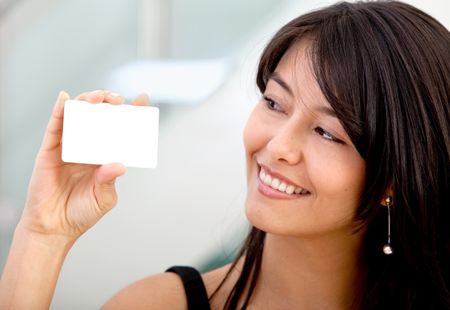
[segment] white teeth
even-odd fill
[[[299,187],[295,187],[294,185],[288,185],[278,179],[273,177],[268,174],[261,168],[260,170],[259,177],[263,183],[281,192],[283,192],[290,195],[295,193],[296,194],[304,194],[308,193],[308,191],[304,189]]]
[[[262,180],[266,179],[265,178],[265,174],[263,170],[264,169],[260,169],[259,178]]]
[[[264,179],[265,180],[263,180],[266,185],[271,185],[272,181],[272,179],[270,175],[266,175]]]
[[[286,192],[287,194],[291,194],[294,193],[295,187],[291,185],[289,185],[288,187],[287,185]]]
[[[270,186],[274,189],[277,189],[277,191],[280,184],[280,182],[277,178],[273,178]]]

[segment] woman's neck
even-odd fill
[[[314,309],[347,309],[351,308],[356,295],[364,280],[364,270],[361,257],[362,249],[362,240],[363,232],[354,234],[325,236],[310,238],[299,238],[267,234],[264,249],[261,271],[254,298],[254,303],[262,302],[261,308],[291,308]]]

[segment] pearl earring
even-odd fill
[[[386,243],[383,247],[383,251],[385,255],[389,255],[393,254],[393,250],[390,243],[391,239],[391,232],[390,213],[390,209],[392,201],[392,197],[388,196],[385,201],[388,213],[388,236],[387,245]]]

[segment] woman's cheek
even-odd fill
[[[324,145],[320,143],[307,150],[315,153],[306,155],[308,162],[306,166],[308,170],[308,174],[314,187],[327,197],[333,199],[346,198],[343,200],[354,201],[358,201],[364,187],[365,173],[365,165],[364,160],[345,148],[345,146],[337,145]]]

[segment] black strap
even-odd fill
[[[199,272],[194,268],[186,266],[175,266],[170,268],[165,272],[172,272],[177,274],[182,280],[186,295],[189,310],[210,310],[209,300],[207,294],[203,281]]]

